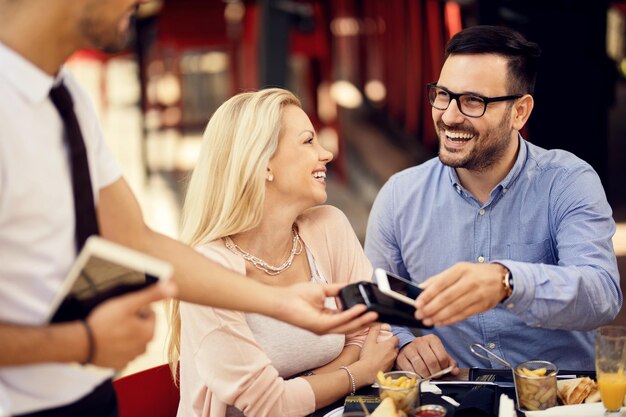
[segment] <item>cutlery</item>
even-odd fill
[[[496,378],[495,374],[483,374],[485,375],[481,375],[475,380],[478,382],[494,382]],[[472,391],[482,389],[486,386],[484,384],[482,385],[475,385],[469,390]]]
[[[492,382],[484,381],[431,381],[431,384],[439,386],[440,385],[481,385],[494,386],[496,385],[500,387],[513,387],[515,383],[511,382],[504,382],[496,381]]]

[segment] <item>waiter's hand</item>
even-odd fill
[[[402,370],[415,372],[423,378],[429,376],[450,366],[456,366],[450,373],[457,376],[461,371],[457,366],[459,363],[448,354],[440,340],[436,335],[430,334],[421,337],[417,337],[410,343],[404,346],[400,351],[396,360],[396,368]]]
[[[90,362],[94,365],[116,369],[120,369],[137,356],[145,352],[147,344],[153,337],[155,325],[155,316],[150,307],[150,303],[175,295],[176,291],[175,285],[170,282],[160,282],[147,288],[110,299],[98,306],[87,318],[87,322],[93,334],[93,356]]]
[[[474,315],[488,310],[496,306],[506,295],[506,290],[502,282],[507,268],[499,264],[489,264],[460,262],[438,274],[431,277],[419,285],[424,290],[415,301],[416,312],[415,317],[426,325],[447,325],[455,323]]]
[[[327,309],[324,304],[327,297],[336,297],[343,286],[339,284],[323,285],[308,283],[301,283],[283,287],[273,287],[284,294],[279,297],[280,307],[275,317],[281,320],[309,330],[317,334],[336,333],[349,333],[366,327],[379,317],[375,312],[366,312],[366,305],[357,305],[345,311]]]

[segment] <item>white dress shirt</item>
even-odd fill
[[[68,72],[61,70],[56,78],[48,75],[0,42],[0,322],[28,325],[42,325],[51,300],[59,289],[75,257],[75,219],[68,153],[63,134],[63,123],[56,109],[48,97],[51,87],[62,80],[70,91],[86,145],[96,205],[99,189],[111,184],[121,177],[120,170],[104,143],[96,115],[88,98]],[[112,374],[110,370],[92,369],[75,364],[47,363],[26,366],[0,367],[0,388],[6,392],[11,406],[10,414],[26,413],[71,403],[87,394]]]

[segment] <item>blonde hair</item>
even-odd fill
[[[224,102],[212,116],[205,130],[198,160],[189,181],[182,211],[181,240],[194,248],[220,238],[249,230],[260,224],[265,197],[266,170],[270,159],[276,151],[281,127],[283,108],[288,105],[302,106],[299,99],[290,92],[282,89],[273,88],[254,92],[241,93]],[[167,305],[171,331],[168,346],[168,360],[176,381],[178,361],[180,356],[180,321],[179,300],[173,300]]]

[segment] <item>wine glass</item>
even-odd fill
[[[595,361],[598,386],[605,409],[605,415],[614,415],[619,412],[623,404],[626,393],[626,327],[620,326],[605,326],[600,328],[596,331],[595,342]]]

